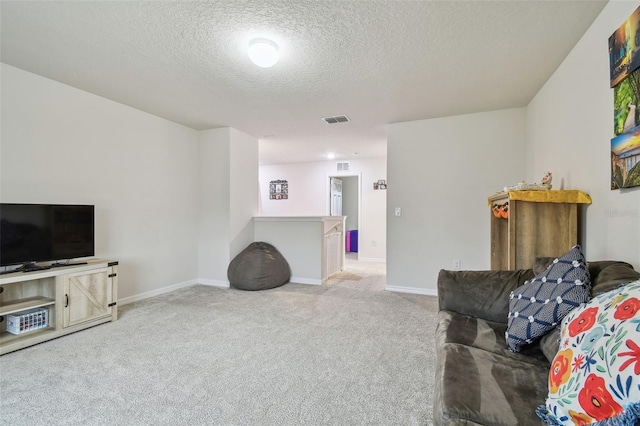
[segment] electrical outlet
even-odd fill
[[[400,207],[396,207],[395,210],[395,216],[401,216],[402,212],[401,208]]]
[[[453,270],[460,270],[461,268],[461,260],[459,259],[454,259],[452,263]]]
[[[377,241],[373,240],[371,243],[372,246],[375,247],[377,246]]]

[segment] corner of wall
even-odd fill
[[[199,183],[200,187],[199,224],[199,256],[198,270],[200,279],[220,282],[226,280],[226,268],[233,257],[253,240],[253,225],[252,218],[257,214],[258,198],[258,139],[230,127],[200,131]]]

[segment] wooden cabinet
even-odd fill
[[[559,256],[580,242],[579,216],[581,204],[590,203],[590,197],[580,191],[570,190],[542,190],[538,191],[514,191],[502,192],[489,197],[491,227],[491,270],[514,270],[531,268],[536,257],[547,256],[552,257]],[[495,206],[506,206],[508,213],[501,215],[494,214]]]
[[[0,277],[0,355],[96,325],[117,320],[117,276],[118,262],[102,260],[93,260],[84,265],[59,267],[46,270],[24,273],[10,273]],[[7,331],[9,317],[19,316],[39,309],[46,309],[48,326],[17,334],[13,334]]]

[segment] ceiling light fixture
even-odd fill
[[[327,156],[328,159],[331,160],[335,158],[335,153],[328,153]]]
[[[259,38],[252,40],[249,44],[248,55],[252,62],[261,67],[268,68],[276,64],[279,58],[278,47],[275,42],[265,39]]]

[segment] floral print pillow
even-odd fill
[[[588,303],[570,312],[562,321],[559,351],[552,362],[549,374],[549,392],[546,404],[537,408],[537,415],[550,425],[635,425],[640,419],[640,280],[595,297]]]

